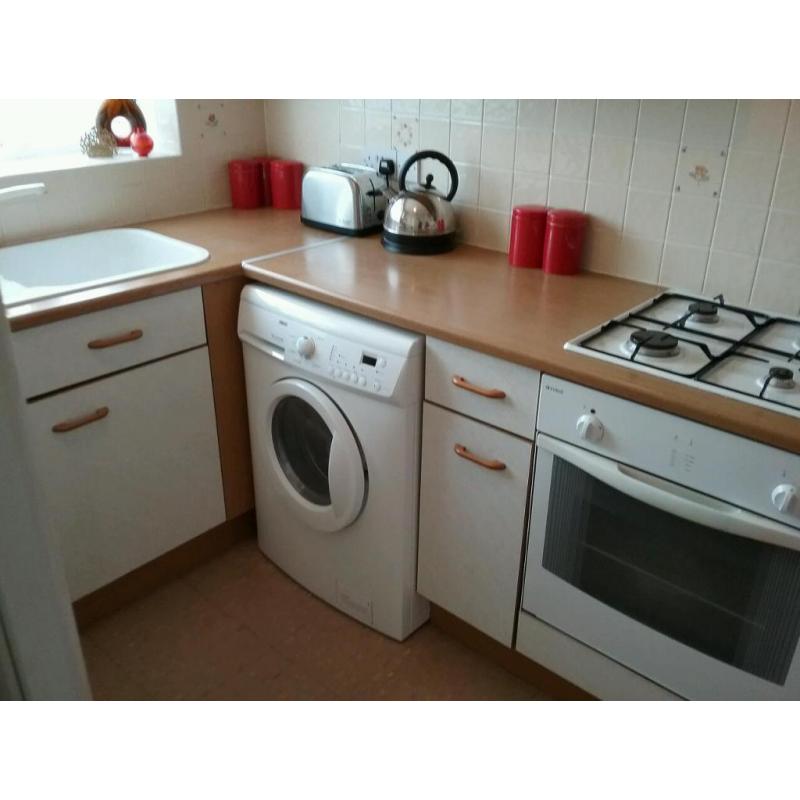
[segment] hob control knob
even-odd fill
[[[788,484],[781,484],[774,489],[771,496],[772,502],[775,508],[782,513],[787,513],[791,508],[799,492],[798,487]]]
[[[315,353],[315,343],[313,339],[306,336],[301,336],[296,343],[296,348],[299,354],[304,358],[309,358]]]
[[[588,413],[580,416],[575,427],[580,438],[592,442],[597,442],[601,441],[604,435],[604,426],[594,414]]]

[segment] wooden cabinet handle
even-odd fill
[[[140,329],[136,329],[114,336],[95,339],[88,342],[88,349],[102,349],[137,340],[143,336],[143,331]]]
[[[467,381],[463,376],[457,375],[452,375],[452,383],[457,387],[472,392],[484,397],[495,399],[502,399],[506,397],[506,393],[498,389],[489,389],[478,386]]]
[[[65,433],[99,420],[105,418],[109,413],[109,407],[101,407],[81,417],[80,417],[58,423],[52,426],[52,432],[57,433]]]
[[[454,450],[457,455],[481,466],[488,469],[497,471],[506,469],[506,463],[495,459],[485,459],[478,456],[470,451],[464,446],[460,444],[454,444]]]

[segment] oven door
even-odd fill
[[[539,433],[522,606],[524,610],[684,697],[713,699],[800,698],[800,672],[797,655],[800,632],[800,530],[783,525]]]

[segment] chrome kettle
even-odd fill
[[[456,242],[456,218],[451,202],[458,189],[458,173],[452,161],[442,153],[432,150],[425,150],[416,153],[405,162],[399,177],[399,193],[391,199],[384,218],[382,240],[384,247],[391,252],[414,254],[428,254],[441,253],[454,249]],[[424,185],[418,185],[411,189],[406,187],[406,177],[411,166],[417,162],[429,158],[436,159],[446,166],[450,175],[450,190],[445,198],[433,185],[433,174],[428,174]]]

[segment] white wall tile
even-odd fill
[[[590,214],[593,219],[608,227],[621,230],[623,225],[626,201],[628,194],[626,186],[619,184],[605,184],[589,182],[586,200],[586,213]]]
[[[688,145],[699,146],[712,146],[727,147],[730,141],[736,101],[732,100],[689,100],[686,116],[683,137],[683,142]]]
[[[354,109],[359,110],[363,110],[365,102],[363,99],[344,99],[340,101],[342,108]]]
[[[481,164],[488,167],[508,169],[512,169],[514,164],[515,128],[495,125],[483,125],[481,153]]]
[[[582,269],[588,271],[615,274],[617,270],[618,255],[621,238],[619,231],[601,224],[592,219],[587,232],[582,262]]]
[[[449,120],[451,112],[451,101],[448,99],[441,100],[429,99],[422,99],[420,102],[420,115],[430,117],[441,117]]]
[[[477,208],[472,206],[455,204],[454,208],[456,213],[457,223],[457,235],[458,239],[468,244],[476,244],[478,240],[478,223],[482,213]]]
[[[776,312],[794,315],[800,314],[800,265],[760,259],[757,270],[755,281],[752,292],[751,303],[754,307]]]
[[[658,282],[668,287],[688,292],[698,293],[702,291],[709,252],[707,248],[694,247],[685,245],[667,243],[664,248]]]
[[[367,111],[365,114],[365,145],[373,147],[390,149],[392,145],[392,117],[389,111]]]
[[[506,213],[481,210],[477,224],[477,245],[496,250],[507,250],[508,246],[510,223],[510,216]]]
[[[712,297],[722,293],[727,303],[745,304],[749,302],[751,290],[755,274],[757,260],[755,256],[728,252],[712,249],[702,294]]]
[[[794,99],[791,104],[787,126],[783,143],[783,154],[794,157],[800,157],[800,100]]]
[[[484,100],[483,119],[484,124],[511,125],[515,125],[517,120],[517,112],[518,100]]]
[[[674,196],[670,212],[667,239],[671,243],[692,245],[706,247],[710,244],[718,205],[716,199],[689,195],[681,193]]]
[[[388,112],[391,111],[391,99],[365,99],[364,104],[366,110],[379,111],[384,111]]]
[[[360,146],[364,145],[365,116],[363,111],[355,110],[348,108],[342,108],[340,112],[340,143],[349,146]]]
[[[518,171],[514,173],[514,179],[512,195],[512,206],[528,204],[536,204],[545,205],[547,202],[549,178],[547,173],[530,173]]]
[[[552,142],[553,137],[551,129],[518,128],[515,155],[515,168],[523,171],[546,172],[550,169]]]
[[[633,140],[599,135],[595,135],[592,146],[589,175],[590,181],[609,183],[620,183],[627,184],[630,174],[633,145]]]
[[[786,100],[739,100],[737,107],[733,130],[732,147],[755,150],[765,150],[776,153],[780,151],[790,103]]]
[[[755,256],[759,253],[764,233],[768,210],[767,206],[753,206],[723,201],[719,207],[713,239],[713,247],[720,250]]]
[[[401,151],[408,151],[413,152],[419,149],[419,118],[414,116],[403,116],[392,113],[392,146]]]
[[[773,188],[778,162],[778,155],[774,153],[748,151],[731,148],[728,155],[725,177],[722,192],[723,199],[735,202],[763,205],[769,204]]]
[[[686,100],[641,100],[636,136],[640,139],[644,139],[678,143],[681,137],[686,107]]]
[[[518,124],[520,128],[528,128],[545,129],[552,132],[554,125],[556,101],[551,99],[538,100],[520,100],[519,105]]]
[[[653,283],[657,281],[662,243],[628,236],[624,236],[620,244],[618,260],[616,267],[616,275],[639,281]]]
[[[480,173],[480,168],[476,165],[454,162],[459,178],[459,184],[454,201],[466,205],[478,205],[478,193]]]
[[[582,211],[584,207],[587,187],[586,181],[555,177],[550,178],[548,192],[548,205],[557,208],[565,208]]]
[[[598,101],[594,134],[628,138],[633,138],[636,128],[639,105],[639,100],[602,100]]]
[[[419,116],[420,112],[420,99],[393,99],[391,102],[391,110],[393,114],[400,116],[407,117],[409,116],[414,117]]]
[[[670,194],[634,189],[630,189],[628,196],[624,227],[624,234],[640,238],[654,240],[663,240],[666,228],[671,198]]]
[[[425,117],[420,117],[420,149],[433,149],[448,154],[450,147],[450,120],[445,118]]]
[[[763,248],[763,258],[800,264],[800,214],[775,210],[772,210],[769,216]]]
[[[451,124],[450,157],[455,161],[476,164],[480,164],[482,129],[482,125],[458,122],[454,120]]]
[[[511,170],[500,170],[481,167],[478,203],[480,208],[508,212],[511,205],[513,174]]]
[[[794,158],[785,155],[780,161],[773,200],[773,205],[777,208],[785,210],[800,211],[800,158]]]
[[[557,134],[588,137],[593,134],[596,100],[558,100],[556,105],[555,128]]]
[[[554,137],[551,159],[551,173],[556,177],[587,178],[591,146],[591,139],[586,137],[561,134],[557,133]]]
[[[671,143],[647,139],[639,139],[636,144],[631,172],[630,183],[632,187],[665,192],[671,192],[674,185],[677,160],[679,149],[677,143]]]
[[[451,116],[453,120],[476,122],[482,122],[483,114],[483,100],[473,99],[453,99],[451,102]]]

